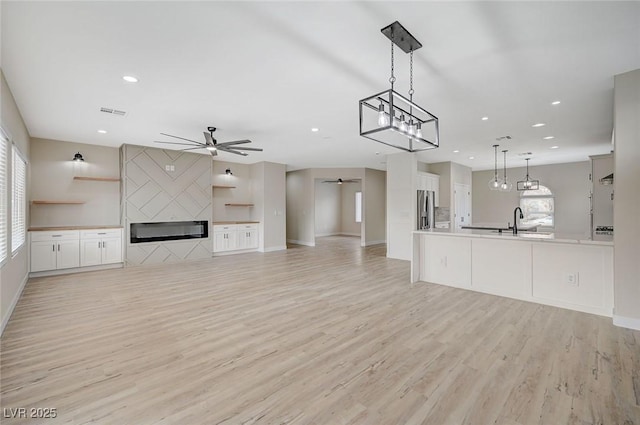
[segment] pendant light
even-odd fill
[[[416,152],[439,147],[439,127],[438,118],[414,101],[413,55],[415,51],[421,48],[422,44],[397,21],[380,30],[391,42],[391,72],[389,80],[391,88],[359,100],[360,135],[380,143],[408,152]],[[408,98],[395,91],[395,46],[409,55],[409,85]]]
[[[494,146],[493,144],[494,150],[494,176],[488,183],[490,190],[499,190],[501,185],[501,181],[498,177],[497,164],[497,148],[500,146],[496,144]]]
[[[538,190],[539,188],[539,181],[537,180],[531,180],[529,176],[529,162],[530,158],[526,158],[527,163],[526,168],[526,179],[523,181],[518,181],[517,184],[517,191],[534,190]]]
[[[499,189],[502,192],[509,192],[512,188],[512,183],[508,182],[507,178],[506,163],[506,154],[509,150],[503,150],[504,157],[503,166],[504,173],[502,182]]]

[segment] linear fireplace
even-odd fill
[[[185,239],[208,238],[208,221],[176,221],[174,222],[133,223],[130,224],[130,241],[132,244],[144,242],[151,242],[177,240]]]

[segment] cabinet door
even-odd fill
[[[102,243],[100,239],[85,239],[80,242],[81,246],[80,255],[80,265],[84,267],[85,266],[91,266],[98,265],[102,263],[102,248],[101,250]]]
[[[258,246],[258,231],[254,229],[255,230],[247,230],[246,247],[246,248],[250,249],[257,248]]]
[[[57,269],[74,268],[80,266],[80,247],[79,240],[61,240],[56,242],[57,256]]]
[[[123,261],[122,256],[122,242],[121,238],[106,238],[102,240],[102,264],[108,264],[119,263]]]
[[[57,254],[56,247],[57,247],[56,242],[50,241],[40,241],[38,242],[31,242],[31,272],[43,271],[56,269],[56,258]]]
[[[237,234],[238,233],[234,230],[230,230],[232,231],[225,232],[226,238],[225,247],[227,248],[224,250],[233,250],[238,249]]]
[[[216,232],[214,233],[213,242],[213,251],[216,252],[220,252],[225,251],[226,240],[226,236],[227,232]]]
[[[440,180],[439,176],[433,176],[432,175],[430,184],[431,188],[435,193],[434,200],[434,206],[439,207],[439,180]]]

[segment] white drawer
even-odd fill
[[[121,229],[92,229],[88,230],[84,230],[80,231],[80,239],[92,239],[113,238],[117,238],[121,237]]]
[[[257,230],[258,228],[258,224],[256,223],[252,224],[239,224],[238,227],[239,230]]]
[[[34,231],[30,232],[31,236],[31,241],[40,241],[63,240],[79,240],[79,231],[75,230],[65,230],[63,231]]]
[[[213,227],[213,231],[216,232],[223,232],[237,229],[237,225],[233,224],[228,224],[230,225],[214,225]]]

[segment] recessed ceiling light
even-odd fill
[[[453,153],[458,153],[461,151],[457,150],[454,150]]]
[[[474,159],[474,156],[469,156],[469,159],[472,160]]]
[[[380,152],[375,152],[375,155],[380,155]]]
[[[101,134],[106,134],[107,132],[106,130],[100,129],[96,131]]]
[[[560,147],[558,146],[551,146],[550,149],[557,149]]]
[[[554,136],[547,136],[542,139],[546,140],[549,140],[554,139]]]
[[[313,132],[317,132],[320,130],[317,128],[311,128],[311,131]]]
[[[555,101],[554,101],[550,104],[553,105],[557,105],[561,103],[561,101],[557,100]]]
[[[136,77],[128,75],[126,75],[122,77],[126,82],[135,83],[136,83],[139,81]]]
[[[485,116],[485,117],[480,118],[484,121],[488,120],[489,118]]]
[[[533,124],[532,127],[542,127],[546,125],[543,123],[535,123],[537,124]]]

